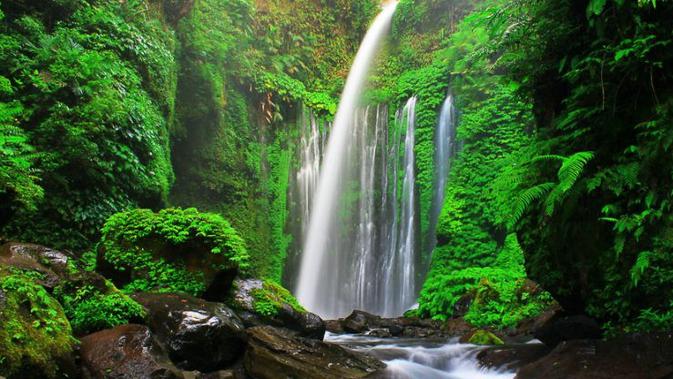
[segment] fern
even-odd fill
[[[530,206],[532,203],[542,198],[555,188],[555,183],[549,182],[547,183],[543,183],[527,189],[520,194],[514,207],[510,223],[510,228],[516,224],[521,218],[525,212]]]

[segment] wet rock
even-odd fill
[[[287,290],[275,284],[257,279],[238,279],[234,281],[229,302],[240,316],[246,327],[269,325],[286,328],[297,332],[300,336],[322,340],[326,329],[325,322],[317,315],[303,310]],[[259,313],[257,304],[261,301],[272,308],[265,313]]]
[[[159,348],[153,341],[150,330],[146,326],[131,324],[104,330],[81,338],[81,349],[82,375],[86,379],[184,379],[183,374],[173,366],[163,357]]]
[[[534,336],[548,346],[553,347],[564,341],[583,339],[596,339],[602,337],[602,330],[596,321],[586,316],[582,315],[562,316],[558,314],[547,321],[534,332]]]
[[[345,331],[342,326],[342,323],[343,319],[338,319],[336,320],[325,320],[326,331],[328,331],[332,333],[339,334],[345,333]]]
[[[342,325],[343,329],[348,332],[355,333],[362,333],[367,331],[371,329],[377,328],[381,326],[381,317],[362,311],[358,310],[354,310],[350,315],[343,320]]]
[[[568,378],[579,379],[610,379],[614,378],[627,379],[661,379],[673,377],[673,333],[653,333],[651,334],[633,334],[606,341],[602,340],[574,340],[561,342],[553,351],[546,356],[521,368],[517,374],[516,379],[564,379]]]
[[[245,355],[244,362],[247,373],[255,379],[297,378],[308,379],[340,379],[363,378],[373,374],[386,367],[381,361],[367,355],[351,351],[338,345],[323,342],[314,339],[299,337],[285,330],[268,326],[261,326],[248,329],[249,345]]]
[[[40,245],[24,243],[10,242],[0,246],[0,265],[38,272],[43,275],[43,279],[38,282],[46,288],[52,289],[58,285],[68,274],[68,264],[73,258],[71,255]]]
[[[188,370],[212,371],[225,368],[241,356],[245,349],[246,338],[243,323],[234,312],[222,303],[209,302],[188,295],[180,294],[139,293],[132,297],[147,310],[150,328],[159,342],[163,345],[171,360],[180,368]]]
[[[515,371],[519,368],[535,361],[541,358],[550,352],[550,348],[543,344],[539,343],[533,343],[529,344],[522,344],[498,346],[490,347],[483,350],[478,353],[477,358],[482,368],[511,371]]]
[[[553,319],[559,318],[562,314],[563,310],[558,303],[554,302],[554,303],[538,315],[521,321],[516,328],[512,330],[508,333],[508,337],[512,337],[509,339],[519,340],[516,342],[524,342],[534,338],[536,332],[541,329],[544,325],[549,323]]]
[[[454,305],[453,310],[453,317],[463,317],[469,310],[469,308],[473,301],[475,297],[474,293],[470,292],[465,294],[461,297],[458,300]]]
[[[389,329],[385,328],[379,328],[377,329],[373,329],[367,332],[366,335],[379,338],[388,338],[393,336]]]

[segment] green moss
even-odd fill
[[[12,378],[61,378],[64,373],[59,365],[70,359],[76,341],[71,335],[71,328],[62,308],[40,285],[34,283],[32,278],[17,271],[0,268],[0,341],[0,375]]]
[[[468,342],[472,344],[481,345],[503,345],[504,341],[492,333],[488,331],[484,330],[478,330],[469,338]]]
[[[104,252],[103,259],[117,270],[131,272],[131,282],[122,288],[127,292],[148,290],[171,291],[180,291],[199,296],[206,288],[205,271],[213,274],[222,270],[247,270],[249,257],[243,241],[227,221],[217,214],[202,213],[193,208],[187,209],[171,208],[155,213],[150,210],[140,209],[115,214],[108,220],[102,230],[101,246]]]
[[[254,298],[254,308],[257,313],[263,316],[270,317],[276,316],[284,304],[290,305],[296,312],[305,313],[306,311],[298,302],[297,300],[288,290],[274,282],[267,280],[263,280],[263,289],[256,289],[252,291],[252,295]]]

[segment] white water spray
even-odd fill
[[[307,237],[304,245],[296,294],[299,301],[312,311],[324,316],[330,315],[331,310],[323,306],[324,302],[320,302],[319,296],[329,292],[321,292],[321,287],[328,285],[336,285],[336,281],[326,281],[324,276],[327,270],[334,268],[324,267],[325,257],[336,252],[329,249],[329,236],[332,226],[337,220],[336,216],[338,212],[337,206],[340,195],[341,182],[348,145],[348,138],[352,131],[354,116],[372,63],[390,26],[398,2],[393,2],[385,7],[375,20],[364,38],[351,69],[342,95],[326,149],[316,193],[314,197]]]

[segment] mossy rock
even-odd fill
[[[172,292],[181,292],[216,300],[218,295],[226,294],[236,274],[244,271],[248,266],[248,255],[243,241],[227,221],[217,214],[203,213],[193,208],[185,209],[163,209],[156,213],[146,209],[139,209],[118,213],[109,218],[102,230],[102,237],[97,262],[98,270],[126,293],[145,291]]]
[[[236,279],[233,284],[231,292],[227,301],[232,308],[236,310],[247,326],[270,325],[284,327],[298,332],[302,335],[308,337],[322,339],[325,331],[325,325],[322,319],[318,316],[305,310],[288,290],[273,281],[256,279]]]
[[[100,275],[93,272],[82,271],[73,275],[54,290],[54,294],[61,303],[67,316],[71,323],[75,335],[80,336],[121,325],[131,323],[143,323],[146,314],[142,306],[114,286],[111,282]]]
[[[16,269],[0,266],[0,326],[0,375],[9,379],[52,378],[74,377],[75,367],[73,351],[77,341],[72,336],[71,327],[60,304],[48,294],[45,288],[35,282],[35,278]]]
[[[467,341],[469,343],[477,345],[503,345],[504,341],[500,338],[494,334],[488,331],[484,330],[477,330],[471,335]]]

